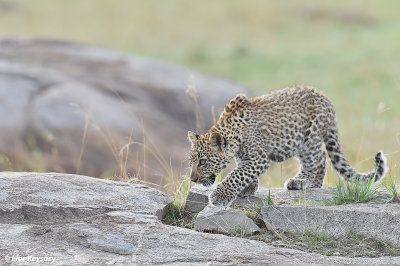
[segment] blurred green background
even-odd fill
[[[234,80],[248,87],[256,94],[263,94],[273,89],[283,88],[295,84],[308,84],[317,87],[326,93],[336,107],[339,130],[345,153],[356,170],[365,171],[372,169],[372,157],[381,148],[389,159],[392,176],[399,176],[400,141],[400,1],[393,0],[377,1],[302,1],[228,0],[212,1],[162,0],[158,1],[116,0],[0,0],[0,34],[4,36],[30,36],[86,42],[137,55],[163,60]],[[298,164],[290,161],[282,165],[275,165],[261,181],[263,186],[281,186],[285,178],[293,176],[297,172]],[[336,174],[329,169],[326,185],[335,185]]]

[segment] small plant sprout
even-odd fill
[[[270,189],[268,194],[267,201],[267,205],[273,205],[274,204],[272,198],[271,199],[271,194]]]
[[[306,192],[306,190],[302,191],[299,191],[298,205],[306,205],[307,201]]]
[[[222,177],[223,171],[221,171],[218,175],[215,180],[216,183],[220,183],[222,181]]]
[[[337,205],[353,203],[362,203],[370,201],[374,198],[377,192],[377,189],[372,187],[375,181],[374,178],[367,180],[363,181],[358,178],[353,182],[342,181],[342,180],[339,176],[334,197],[335,204]]]

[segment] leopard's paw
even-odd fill
[[[305,179],[295,178],[291,178],[286,181],[284,187],[285,187],[289,190],[303,190],[309,187],[309,181]]]
[[[259,183],[255,182],[251,184],[246,188],[244,189],[238,194],[238,197],[243,197],[243,198],[251,196],[254,196],[258,188],[258,184]]]
[[[235,197],[229,194],[225,194],[219,190],[217,189],[213,191],[211,195],[209,197],[209,201],[210,205],[214,206],[225,207],[229,207],[233,201],[234,201]]]

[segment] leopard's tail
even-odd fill
[[[374,158],[375,166],[371,172],[367,173],[359,173],[354,170],[349,163],[346,158],[343,154],[340,143],[338,137],[338,133],[336,125],[334,125],[329,128],[324,136],[324,140],[326,149],[331,160],[332,165],[335,170],[344,178],[349,181],[353,182],[357,180],[361,180],[359,181],[374,179],[376,182],[382,179],[385,175],[387,171],[387,167],[386,158],[381,150],[376,154]]]

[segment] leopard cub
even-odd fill
[[[326,154],[322,144],[324,145],[334,169],[344,178],[350,181],[375,179],[377,181],[383,178],[387,169],[385,157],[381,151],[377,153],[374,159],[375,167],[371,172],[363,174],[356,172],[350,165],[343,153],[339,142],[334,107],[327,97],[317,89],[307,86],[294,86],[260,96],[249,98],[241,94],[234,97],[225,107],[218,121],[202,136],[189,131],[188,138],[191,143],[191,148],[189,161],[191,168],[190,180],[209,186],[213,184],[217,175],[234,158],[237,166],[213,192],[210,196],[210,204],[220,206],[229,206],[238,195],[250,195],[255,193],[258,187],[258,177],[269,169],[270,162],[282,162],[292,157],[298,158],[301,165],[300,170],[296,176],[286,181],[285,187],[290,190],[296,190],[322,187],[326,169]]]

